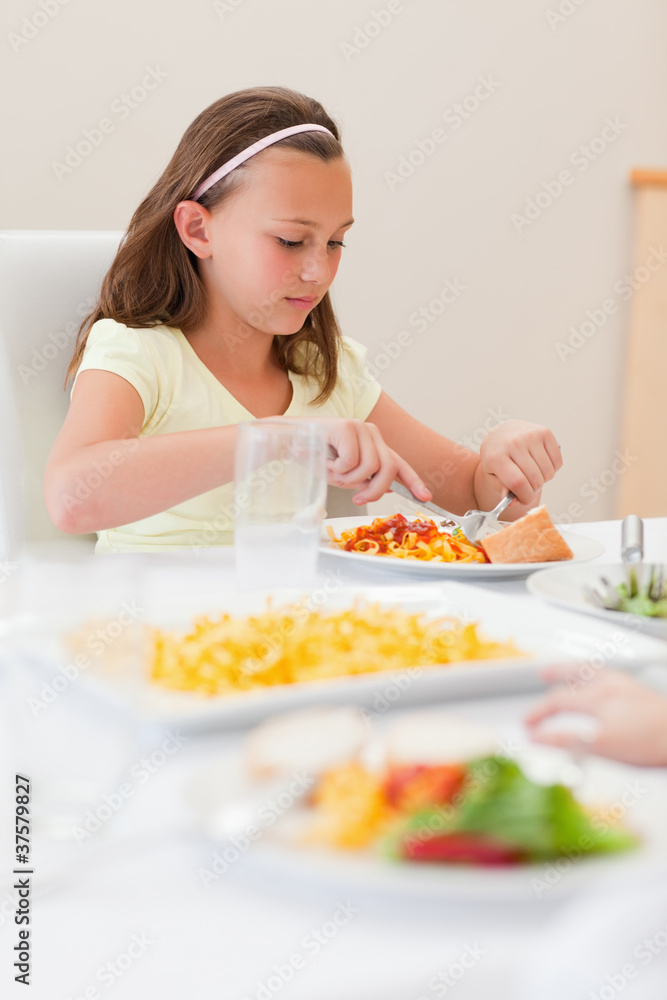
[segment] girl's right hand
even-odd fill
[[[339,418],[316,418],[316,422],[323,427],[332,457],[328,461],[328,481],[330,485],[359,490],[353,498],[355,503],[360,505],[377,500],[386,492],[394,479],[400,480],[420,500],[431,500],[431,493],[411,466],[386,444],[376,426],[364,421]]]

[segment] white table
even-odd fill
[[[462,954],[471,966],[450,991],[459,1000],[490,997],[515,1000],[514,976],[532,949],[543,945],[563,905],[548,898],[528,904],[489,904],[429,902],[352,892],[325,884],[256,882],[250,852],[206,888],[198,871],[211,866],[217,846],[204,838],[185,797],[190,779],[217,756],[238,745],[240,733],[220,733],[191,738],[146,780],[98,833],[81,843],[34,840],[33,998],[53,1000],[88,997],[220,1000],[280,996],[292,1000],[428,1000],[439,995],[431,980],[440,972],[458,975]],[[37,720],[26,715],[15,675],[5,671],[0,692],[0,727],[5,740],[3,793],[13,785],[13,771],[34,769],[48,779],[109,775],[110,790],[118,789],[118,776],[158,746],[164,734],[135,728],[73,688]],[[5,610],[17,615],[48,600],[52,609],[87,598],[81,587],[82,567],[32,560],[14,574],[12,595],[4,594]],[[171,560],[162,560],[158,574],[152,557],[132,557],[143,586],[167,594],[176,586],[205,586],[213,571],[221,586],[233,586],[231,552],[202,560],[202,571],[185,573]],[[519,724],[533,694],[457,704],[457,711],[505,725]],[[8,863],[0,875],[0,975],[7,981],[17,930],[11,919],[12,901],[5,886]],[[332,920],[341,902],[358,910],[315,955],[303,938]],[[608,551],[601,561],[617,561],[620,536],[619,521],[573,526],[572,530],[604,541]],[[646,560],[667,562],[667,518],[646,521]],[[96,560],[97,582],[107,578],[121,593],[129,578],[115,558]],[[514,596],[528,615],[535,599],[527,594],[524,581],[504,581],[488,586]],[[304,964],[279,991],[259,988],[281,969],[285,977],[290,957],[298,953]],[[361,574],[356,566],[346,582],[388,585],[396,580],[370,569]],[[8,826],[4,825],[1,857],[10,858]],[[9,996],[26,996],[12,982]]]

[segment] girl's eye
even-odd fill
[[[279,237],[277,237],[279,243],[286,248],[294,248],[302,245],[304,241],[292,241]],[[329,247],[333,249],[340,247],[342,248],[346,246],[343,241],[337,241],[331,240],[328,244]]]

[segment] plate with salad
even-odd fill
[[[558,897],[598,878],[608,878],[649,865],[667,852],[667,778],[660,771],[637,780],[637,769],[591,757],[581,766],[563,751],[506,738],[502,732],[449,709],[399,713],[378,721],[352,706],[337,706],[289,713],[266,721],[247,734],[243,747],[204,768],[189,788],[189,798],[204,831],[217,845],[210,867],[199,874],[212,880],[240,860],[261,876],[333,882],[339,887],[445,900],[526,901]]]
[[[593,565],[564,565],[539,571],[527,579],[527,588],[532,594],[559,607],[592,615],[617,625],[639,631],[667,640],[667,567],[644,564],[632,569],[633,581],[629,586],[624,564],[599,564]],[[600,607],[594,593],[595,589],[607,597],[609,603],[617,603],[618,608]]]

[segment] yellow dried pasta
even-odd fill
[[[330,613],[309,609],[301,605],[270,609],[258,614],[239,618],[224,613],[217,619],[201,617],[187,634],[154,629],[150,674],[153,682],[168,688],[211,696],[321,679],[450,663],[456,661],[521,656],[512,642],[499,643],[480,637],[476,624],[463,624],[451,618],[427,619],[423,613],[410,613],[373,604]]]

